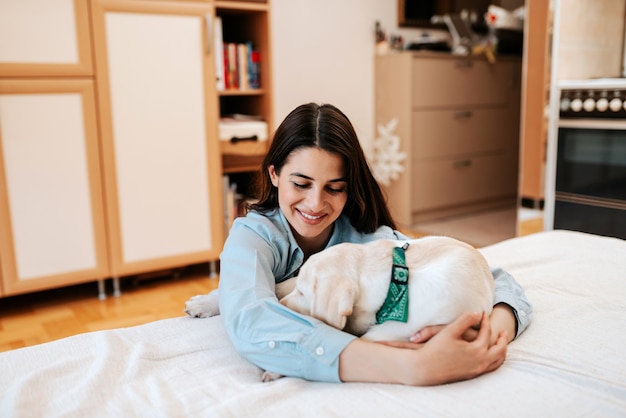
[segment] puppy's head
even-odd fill
[[[327,257],[326,250],[313,256],[302,266],[293,291],[282,298],[279,302],[297,312],[314,317],[338,329],[343,329],[346,325],[348,317],[352,314],[354,305],[358,294],[358,284],[354,276],[345,265],[345,260],[335,257]],[[333,247],[331,251],[339,250]]]

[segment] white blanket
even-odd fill
[[[507,241],[482,249],[492,266],[500,266],[514,275],[524,287],[534,307],[534,319],[527,331],[510,345],[506,362],[497,371],[469,381],[424,388],[382,384],[337,384],[310,382],[293,378],[285,378],[269,383],[261,383],[261,370],[237,355],[227,337],[219,316],[208,319],[174,318],[129,328],[87,333],[36,346],[0,353],[0,417],[7,417],[283,417],[393,417],[416,416],[443,417],[626,417],[626,241],[573,232],[551,231]]]

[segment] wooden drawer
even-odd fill
[[[414,151],[414,161],[421,161],[436,157],[441,157],[488,151],[500,151],[511,148],[511,144],[516,142],[518,131],[501,125],[509,119],[511,112],[508,107],[486,108],[459,107],[454,109],[446,110],[422,110],[412,112],[412,118],[413,134],[411,140]]]
[[[414,58],[412,69],[412,102],[414,107],[433,107],[455,105],[490,104],[503,104],[509,102],[511,96],[515,89],[519,89],[521,77],[519,64],[509,61],[499,61],[495,64],[490,64],[483,59],[461,58],[435,59],[424,59]]]
[[[514,153],[499,153],[462,157],[454,159],[436,159],[412,164],[411,174],[413,183],[411,197],[411,208],[413,212],[428,210],[449,206],[459,205],[474,201],[490,199],[508,195],[515,196],[517,187],[517,160]]]

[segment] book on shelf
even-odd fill
[[[238,217],[242,217],[246,215],[248,205],[256,201],[238,192],[238,187],[236,183],[231,181],[230,176],[224,174],[222,178],[224,205],[224,222],[225,230],[228,235],[234,221]]]
[[[250,88],[255,89],[260,88],[260,55],[259,51],[253,49],[251,42],[248,49],[249,56],[248,67],[248,76],[249,84]]]
[[[242,90],[249,89],[248,76],[249,73],[248,68],[248,44],[239,43],[241,44],[237,44],[237,64],[239,85],[238,87]]]
[[[225,89],[238,89],[239,85],[238,74],[239,76],[238,67],[238,63],[237,44],[233,43],[225,43],[224,48],[225,51],[224,56],[225,78]]]
[[[260,76],[259,72],[260,64],[260,55],[258,51],[254,49],[253,43],[249,41],[245,43],[238,43],[228,42],[224,43],[220,55],[224,57],[221,65],[216,65],[216,71],[223,72],[224,85],[223,86],[218,82],[218,90],[239,90],[256,89],[260,88]],[[218,53],[217,47],[215,52]]]
[[[237,187],[235,183],[231,183],[229,175],[224,175],[222,179],[223,187],[224,213],[224,224],[225,230],[228,234],[228,232],[232,226],[232,224],[238,215],[238,211],[239,201],[241,197],[237,192]]]

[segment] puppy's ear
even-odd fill
[[[349,283],[345,283],[346,290],[342,292],[338,292],[337,299],[338,299],[337,304],[337,314],[338,322],[332,326],[334,326],[339,329],[344,329],[346,325],[348,317],[352,315],[357,296],[356,294],[357,292],[355,287],[349,285]]]
[[[326,291],[317,292],[316,301],[313,308],[314,309],[313,316],[338,329],[344,329],[346,325],[348,316],[352,315],[357,295],[357,286],[348,279],[327,281],[333,285],[327,287]]]

